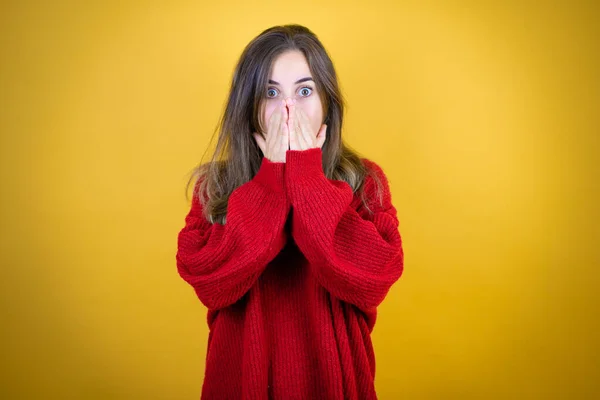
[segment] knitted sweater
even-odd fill
[[[199,300],[206,306],[209,331],[205,373],[201,394],[201,399],[377,399],[374,386],[375,358],[370,335],[375,323],[378,306],[403,272],[403,252],[396,210],[392,204],[388,182],[382,170],[375,162],[362,158],[364,165],[377,173],[384,185],[382,206],[375,195],[376,185],[372,178],[367,176],[365,188],[369,206],[375,213],[370,216],[347,182],[327,178],[323,172],[321,148],[287,150],[285,162],[272,162],[265,157],[253,179],[235,189],[229,197],[226,224],[211,224],[202,215],[201,205],[195,193],[184,227],[178,235],[177,267],[179,275],[192,286]]]

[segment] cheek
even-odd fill
[[[302,100],[300,100],[298,104],[299,104],[307,115],[311,126],[314,133],[316,134],[320,128],[322,123],[323,115],[321,103],[317,96],[312,97]]]

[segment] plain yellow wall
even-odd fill
[[[373,336],[377,359],[376,384],[380,399],[590,399],[599,394],[599,345],[598,158],[599,113],[598,8],[594,2],[494,2],[274,2],[47,2],[17,1],[0,5],[0,101],[2,204],[2,378],[0,398],[12,399],[197,399],[202,384],[207,333],[205,309],[175,269],[176,238],[189,207],[183,194],[188,172],[202,157],[224,105],[233,67],[244,46],[261,31],[275,24],[300,23],[315,31],[332,55],[348,105],[344,134],[351,147],[380,164],[388,175],[404,241],[406,271],[382,305]]]

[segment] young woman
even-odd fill
[[[201,397],[208,399],[377,399],[374,386],[375,358],[370,335],[375,323],[378,306],[403,272],[403,250],[396,210],[392,204],[388,182],[381,168],[374,162],[359,156],[341,141],[343,101],[332,62],[320,41],[308,28],[298,25],[284,25],[267,29],[250,42],[243,52],[235,70],[215,153],[211,162],[199,165],[190,181],[196,178],[191,208],[178,237],[177,266],[179,275],[193,287],[200,301],[208,308],[207,317],[209,332],[205,374]]]

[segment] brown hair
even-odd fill
[[[191,181],[195,183],[195,191],[203,205],[204,214],[208,221],[225,224],[228,199],[234,189],[252,179],[260,167],[263,156],[251,132],[263,132],[261,120],[264,99],[273,62],[282,53],[293,50],[302,52],[307,61],[323,106],[324,123],[327,124],[327,137],[322,147],[323,159],[323,170],[327,178],[346,181],[355,193],[360,190],[362,201],[367,210],[371,211],[364,196],[364,183],[367,175],[372,175],[377,184],[380,203],[382,184],[377,174],[363,163],[363,158],[342,141],[341,135],[345,100],[340,91],[334,66],[326,50],[315,34],[306,27],[295,24],[267,28],[250,42],[243,51],[235,69],[225,110],[213,134],[219,131],[218,140],[211,162],[201,163],[194,168],[186,186],[186,198]]]

